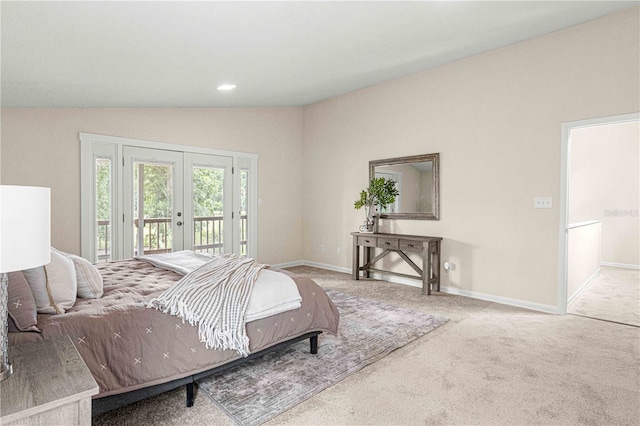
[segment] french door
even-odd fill
[[[125,146],[123,150],[124,165],[123,178],[123,253],[125,258],[146,254],[164,253],[186,249],[216,254],[233,251],[233,228],[232,157],[190,153],[165,150]]]
[[[94,262],[130,258],[139,254],[161,253],[185,249],[211,253],[234,253],[253,257],[257,257],[258,156],[253,154],[84,133],[80,133],[81,147],[81,244],[82,256]]]

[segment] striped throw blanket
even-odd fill
[[[248,307],[253,286],[259,274],[268,265],[260,264],[249,258],[242,258],[235,254],[224,254],[215,258],[187,275],[159,296],[149,302],[148,307],[157,309],[163,312],[178,316],[192,325],[198,325],[200,340],[205,343],[207,348],[235,350],[245,358],[249,353],[249,341],[245,327],[245,315]]]

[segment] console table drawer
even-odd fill
[[[423,245],[422,241],[410,240],[400,240],[399,245],[399,249],[405,251],[422,252]]]
[[[372,247],[376,247],[377,241],[377,237],[359,236],[358,239],[358,245],[361,246]]]
[[[399,247],[399,240],[395,238],[386,238],[378,237],[377,242],[377,247],[388,249],[392,249],[397,250]]]

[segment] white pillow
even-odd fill
[[[103,297],[103,279],[101,275],[94,265],[84,258],[71,254],[66,254],[73,262],[75,269],[77,284],[77,296],[81,298],[88,298],[90,299]]]
[[[51,314],[61,314],[74,305],[76,300],[77,290],[76,272],[73,261],[63,254],[52,248],[51,253],[51,262],[45,266],[24,270],[23,273],[30,287],[34,297],[38,313]],[[47,277],[48,279],[48,284],[51,294],[51,299],[47,290]]]

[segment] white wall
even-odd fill
[[[438,152],[441,156],[441,221],[383,221],[383,230],[443,236],[443,260],[454,262],[456,270],[443,274],[443,285],[454,291],[524,302],[532,307],[553,309],[556,304],[558,264],[561,123],[640,111],[638,7],[611,16],[301,108],[213,109],[82,109],[2,110],[2,182],[8,184],[44,185],[53,187],[53,243],[63,250],[79,253],[80,200],[78,131],[259,153],[260,189],[259,260],[277,264],[301,259],[347,268],[351,265],[351,235],[363,221],[363,213],[352,208],[359,191],[367,186],[369,160]],[[533,197],[552,196],[554,209],[533,210]]]
[[[367,185],[369,160],[439,152],[441,157],[441,221],[382,221],[383,229],[410,234],[443,236],[443,260],[454,262],[456,270],[443,274],[443,285],[454,291],[519,301],[541,309],[553,308],[557,305],[561,128],[563,122],[635,112],[640,109],[639,26],[638,7],[624,12],[385,83],[309,106],[304,108],[305,258],[316,262],[349,268],[351,260],[351,235],[363,219],[352,207],[359,191]],[[553,209],[533,209],[533,199],[538,196],[552,196],[555,203]],[[337,255],[336,246],[349,255]]]
[[[291,178],[302,175],[302,108],[172,109],[6,109],[2,110],[2,184],[12,184],[46,186],[52,187],[52,245],[64,251],[80,254],[80,151],[79,132],[83,132],[220,149],[255,153],[259,154],[259,197],[262,201],[259,211],[259,238],[258,259],[263,262],[275,263],[299,260],[302,249],[302,187],[300,179]]]
[[[575,129],[571,132],[569,216],[569,223],[591,220],[602,220],[602,262],[627,265],[640,265],[640,130],[638,121]]]

